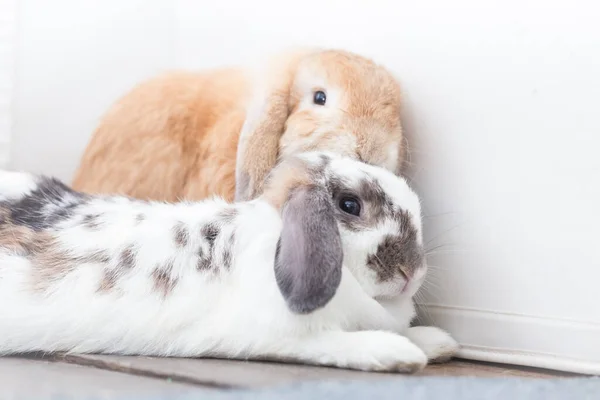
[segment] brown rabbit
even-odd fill
[[[247,200],[260,195],[264,178],[282,156],[309,150],[329,151],[354,158],[399,173],[404,159],[404,143],[400,117],[400,90],[397,81],[386,69],[359,55],[339,50],[309,49],[279,54],[255,73],[248,69],[226,68],[196,73],[186,72],[169,73],[141,83],[117,102],[104,117],[87,147],[73,183],[76,190],[92,193],[119,193],[138,198],[171,201],[183,199],[197,201],[215,194],[229,200]]]

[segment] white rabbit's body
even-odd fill
[[[2,172],[0,176],[0,211],[5,219],[10,210],[2,204],[12,204],[11,220],[0,233],[0,354],[37,351],[48,352],[61,351],[168,356],[205,356],[280,359],[368,370],[416,371],[426,363],[426,355],[406,338],[390,331],[405,332],[415,313],[411,299],[399,296],[387,304],[393,315],[366,293],[347,267],[343,267],[340,287],[327,304],[309,313],[301,314],[290,311],[276,281],[273,265],[283,225],[279,210],[262,199],[232,205],[218,199],[195,203],[160,204],[138,201],[122,197],[93,197],[69,191],[47,180],[41,183],[55,200],[39,207],[44,216],[33,220],[15,213],[20,198],[41,198],[30,195],[38,187],[39,177],[13,172]]]

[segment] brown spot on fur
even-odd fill
[[[373,178],[364,178],[366,179],[361,179],[358,190],[362,199],[369,203],[372,207],[372,216],[377,222],[381,222],[385,218],[390,217],[394,212],[394,205],[392,200],[388,196],[379,183]],[[405,213],[401,213],[404,215],[409,216]]]
[[[156,268],[152,273],[152,275],[154,282],[154,290],[159,292],[162,294],[163,298],[168,296],[173,290],[177,283],[177,278],[174,278],[171,276],[173,267],[173,262],[169,261],[165,266]]]
[[[29,258],[31,262],[33,270],[33,286],[35,291],[45,291],[51,288],[57,282],[61,280],[71,272],[78,266],[76,261],[67,253],[56,246],[49,244],[43,252],[34,255]]]
[[[109,252],[98,250],[100,251],[94,251],[83,255],[78,257],[73,257],[73,261],[76,261],[80,263],[97,263],[104,264],[109,263],[111,258]]]
[[[184,247],[188,244],[189,240],[189,232],[187,228],[183,222],[179,222],[173,227],[174,239],[175,242],[178,247]]]
[[[237,209],[230,207],[232,208],[227,208],[219,213],[216,220],[205,224],[201,229],[201,235],[208,244],[208,251],[204,251],[201,245],[198,251],[198,258],[196,268],[199,271],[207,271],[215,267],[214,263],[215,251],[215,243],[221,232],[221,224],[226,224],[231,223],[237,214]],[[233,253],[232,255],[235,238],[233,231],[229,236],[224,246],[222,257],[223,267],[226,269],[230,269],[232,263]]]
[[[133,245],[127,247],[120,253],[119,258],[118,266],[122,269],[127,270],[129,270],[133,268],[135,264],[135,250]]]
[[[118,274],[115,270],[111,269],[104,269],[103,276],[99,287],[97,292],[107,292],[113,289],[116,285],[118,278]]]
[[[198,256],[198,260],[196,265],[196,269],[199,271],[207,271],[211,269],[212,267],[212,255],[210,254],[205,254],[201,251],[199,251]]]
[[[201,245],[198,251],[198,259],[196,267],[197,271],[207,271],[214,267],[213,266],[214,249],[215,243],[220,233],[220,228],[217,221],[206,223],[201,229],[200,233],[205,241],[208,243],[208,248],[205,252]]]
[[[80,255],[71,254],[61,249],[56,242],[52,241],[52,239],[45,241],[44,250],[29,257],[34,270],[34,289],[38,291],[43,291],[48,289],[55,283],[62,279],[81,265],[85,263],[102,264],[106,264],[110,262],[110,255],[103,251],[96,251]]]
[[[211,250],[212,252],[212,249],[217,238],[220,232],[220,230],[219,226],[215,223],[209,223],[205,225],[201,228],[201,233],[204,238],[208,243]]]
[[[101,250],[78,254],[68,252],[61,247],[53,233],[46,231],[36,231],[24,225],[15,225],[6,221],[0,225],[0,251],[6,251],[26,258],[30,261],[32,269],[32,281],[33,289],[37,291],[44,291],[48,289],[82,264],[86,263],[103,264],[108,264],[111,258],[109,253]],[[0,207],[0,216],[4,210]]]
[[[13,224],[10,218],[10,211],[3,207],[0,207],[0,217],[4,221],[0,225],[0,249],[14,254],[29,258],[38,257],[46,252],[56,249],[56,242],[54,237],[50,234],[46,232],[37,232],[31,228],[24,225],[17,225]]]
[[[109,291],[115,287],[120,277],[121,277],[135,266],[135,250],[133,246],[128,246],[119,254],[117,266],[114,268],[107,268],[104,270],[102,279],[98,291],[103,292]]]
[[[400,231],[397,235],[389,235],[379,244],[375,254],[370,255],[367,259],[367,265],[376,272],[380,281],[385,281],[395,278],[400,270],[407,278],[411,278],[414,274],[416,270],[422,266],[424,259],[424,252],[422,247],[417,241],[417,231],[411,226],[408,214],[403,212],[402,221]]]
[[[46,244],[43,238],[49,235],[40,234],[27,227],[20,225],[14,225],[11,223],[5,223],[0,226],[0,248],[1,248],[9,252],[23,256],[27,256],[42,251],[45,244]]]

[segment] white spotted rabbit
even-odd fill
[[[231,204],[219,199],[173,204],[141,201],[124,197],[94,196],[76,192],[54,179],[17,172],[0,172],[0,304],[0,354],[59,351],[164,356],[209,356],[230,358],[282,360],[371,371],[415,372],[421,369],[429,359],[449,359],[458,346],[445,332],[433,327],[408,328],[414,313],[412,298],[427,273],[422,246],[419,200],[404,180],[389,171],[329,153],[307,153],[286,159],[270,173],[263,195],[253,201]]]

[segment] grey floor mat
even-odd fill
[[[406,399],[415,400],[435,399],[452,400],[489,400],[504,399],[553,400],[557,399],[584,400],[600,399],[600,378],[569,378],[547,379],[444,377],[424,377],[404,380],[365,382],[358,381],[352,382],[315,382],[287,385],[265,389],[253,390],[242,390],[220,391],[198,389],[175,397],[171,394],[164,396],[122,397],[123,400],[181,400],[204,399],[208,400],[251,399],[277,400],[316,399],[339,400],[365,399],[390,400]],[[52,398],[59,400],[72,398],[58,396]]]

